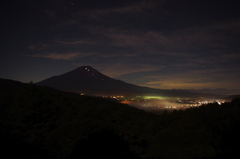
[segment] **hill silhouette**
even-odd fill
[[[63,74],[58,76],[54,76],[39,82],[36,84],[43,86],[47,86],[61,90],[80,93],[83,93],[91,95],[158,95],[171,97],[196,97],[203,96],[203,94],[190,92],[185,90],[171,90],[157,89],[139,86],[111,78],[99,72],[90,66],[82,66],[74,70]]]
[[[164,159],[177,158],[185,159],[202,158],[228,158],[239,157],[240,148],[239,143],[240,139],[239,135],[240,131],[240,99],[235,99],[230,103],[226,103],[219,105],[216,103],[210,104],[196,108],[188,109],[186,111],[176,110],[171,113],[165,112],[161,115],[156,115],[122,104],[94,97],[84,96],[74,93],[65,92],[46,87],[41,87],[34,84],[24,84],[16,81],[0,79],[0,135],[2,151],[2,156],[32,158],[46,158],[57,159],[80,158],[88,159],[93,158],[138,158],[145,159],[160,158]]]

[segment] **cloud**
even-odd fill
[[[62,54],[58,53],[53,53],[43,54],[29,55],[29,56],[33,57],[46,58],[56,60],[73,60],[79,57],[80,53],[76,52],[72,53],[63,53],[65,54],[61,53]]]
[[[112,61],[104,62],[106,61],[98,62],[97,64],[92,61],[87,63],[83,61],[84,62],[75,63],[76,66],[89,65],[90,62],[91,66],[98,70],[102,73],[113,78],[120,78],[120,76],[128,74],[143,72],[147,72],[161,69],[161,67],[160,66],[156,66],[149,64],[142,64],[137,62],[135,63],[129,62],[120,60],[122,61],[115,62],[117,61]]]
[[[102,70],[103,72],[113,77],[119,78],[117,77],[127,74],[137,73],[142,72],[147,72],[157,70],[161,69],[159,68],[161,67],[157,67],[150,64],[140,64],[128,63],[124,63],[121,62],[113,64],[112,63],[111,67],[106,66],[104,67],[103,65]]]
[[[28,48],[32,50],[43,50],[49,47],[49,45],[42,43],[41,43],[34,45],[30,45]]]
[[[216,25],[213,25],[212,28],[214,29],[223,30],[221,31],[226,31],[226,30],[230,32],[239,33],[240,33],[240,19],[232,19],[234,20],[230,19],[232,20],[228,20],[220,22]]]
[[[158,88],[165,89],[192,89],[213,88],[227,88],[234,89],[236,87],[239,87],[238,80],[237,75],[238,77],[238,73],[234,71],[230,72],[229,70],[221,69],[208,69],[206,70],[191,70],[183,72],[169,74],[165,75],[151,76],[144,77],[150,80],[144,84],[146,86]],[[234,86],[233,88],[232,83],[236,83],[235,87]]]
[[[83,16],[87,15],[91,18],[97,20],[103,20],[107,17],[112,17],[116,15],[127,15],[146,14],[150,14],[146,12],[146,10],[159,9],[157,10],[168,13],[159,6],[166,0],[159,0],[157,1],[147,1],[149,2],[142,1],[133,3],[129,3],[126,5],[119,7],[115,7],[100,9],[90,9],[89,11],[85,12],[79,12],[78,14],[79,16]]]
[[[99,22],[107,22],[112,23],[112,19],[113,20],[119,21],[119,15],[133,16],[134,17],[139,15],[140,14],[148,15],[151,14],[147,11],[154,9],[156,9],[159,11],[165,12],[167,11],[161,9],[161,5],[165,0],[150,0],[147,2],[143,1],[133,2],[129,1],[125,2],[120,2],[119,4],[121,5],[116,5],[115,2],[104,5],[104,7],[98,4],[98,8],[90,2],[84,2],[84,6],[81,2],[68,3],[68,4],[62,1],[60,2],[49,3],[46,7],[45,11],[44,12],[46,16],[51,23],[51,27],[54,29],[62,27],[71,26],[76,25],[81,26],[87,23],[98,22],[98,24],[100,24]],[[150,15],[153,16],[155,15]],[[118,18],[115,17],[117,16]]]
[[[61,19],[58,23],[65,23],[71,25],[79,26],[79,29],[85,29],[90,34],[88,38],[81,38],[68,41],[65,40],[55,41],[66,46],[86,45],[93,46],[99,45],[107,47],[107,46],[131,48],[140,54],[148,52],[149,55],[156,54],[179,56],[185,56],[186,53],[204,51],[208,49],[226,49],[226,45],[223,41],[228,37],[223,36],[221,32],[216,31],[216,29],[221,30],[234,30],[239,32],[239,21],[230,21],[222,23],[219,22],[206,25],[198,26],[198,27],[191,25],[174,29],[172,29],[169,33],[152,29],[141,29],[140,25],[146,27],[145,23],[149,21],[144,21],[143,14],[148,17],[163,25],[165,21],[159,20],[161,14],[177,18],[179,15],[175,15],[162,6],[163,4],[174,3],[163,0],[159,1],[151,0],[149,1],[125,2],[125,5],[111,7],[103,7],[99,9],[96,9],[90,5],[88,9],[84,10],[64,9],[66,4],[59,2],[58,6],[52,11],[46,11],[50,18],[53,19],[61,15],[60,13],[64,12],[64,20]],[[128,17],[132,17],[135,19],[140,16],[143,20],[133,25],[125,25],[133,20]],[[172,21],[176,23],[176,19]],[[126,26],[130,26],[132,27],[124,27]],[[57,11],[60,12],[58,15]],[[111,6],[111,4],[106,5]],[[74,21],[73,23],[69,21]]]
[[[150,55],[155,54],[171,55],[180,56],[185,56],[186,54],[190,55],[189,52],[198,52],[205,51],[210,48],[212,52],[215,49],[226,49],[226,44],[222,41],[221,41],[224,37],[221,36],[220,33],[213,33],[212,26],[202,27],[194,27],[177,30],[171,33],[167,34],[161,31],[153,30],[143,31],[145,30],[131,29],[127,29],[115,27],[107,28],[109,27],[93,26],[88,26],[86,29],[93,35],[101,36],[102,40],[101,44],[104,42],[111,46],[120,47],[125,47],[131,48],[135,50],[139,53],[146,52]]]
[[[64,21],[74,21],[74,23],[66,22],[66,23],[77,26],[84,32],[88,33],[87,37],[83,36],[77,39],[70,39],[66,40],[63,35],[62,40],[54,40],[56,44],[71,48],[78,48],[85,52],[94,52],[102,57],[117,56],[121,53],[121,56],[147,56],[153,60],[157,60],[149,56],[155,55],[172,56],[177,56],[182,59],[190,61],[190,59],[199,58],[202,56],[202,52],[213,58],[220,50],[228,48],[228,44],[225,43],[225,39],[230,37],[223,36],[221,32],[216,31],[216,29],[221,30],[232,28],[237,31],[240,22],[229,21],[229,26],[226,22],[222,23],[218,22],[200,26],[196,26],[192,25],[173,29],[169,32],[165,32],[161,29],[144,29],[137,26],[145,25],[148,21],[141,21],[133,25],[124,25],[132,21],[127,18],[130,16],[136,18],[143,14],[152,18],[151,20],[157,21],[161,24],[163,20],[159,20],[159,13],[166,15],[176,16],[162,7],[168,1],[153,1],[155,0],[146,2],[144,1],[132,3],[128,3],[119,7],[104,7],[100,9],[92,9],[76,11],[65,10],[63,6],[57,8],[68,15]],[[58,15],[55,10],[53,11],[48,11],[49,16],[53,18]],[[110,54],[110,50],[114,50]],[[154,16],[155,13],[158,16]],[[130,27],[124,27],[126,26],[132,26]],[[125,54],[123,50],[123,49],[125,49]]]
[[[93,45],[97,44],[97,43],[90,40],[84,39],[78,39],[74,40],[56,40],[54,41],[60,44],[66,45],[67,46],[82,45],[83,44],[84,45],[88,44],[89,45]]]

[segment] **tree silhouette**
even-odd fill
[[[78,158],[85,159],[90,159],[94,158],[103,159],[131,159],[138,158],[133,155],[133,153],[129,151],[128,144],[128,143],[120,138],[120,136],[108,130],[103,130],[105,131],[93,133],[89,135],[88,135],[87,139],[84,139],[80,140],[76,143],[74,148],[70,156],[70,159],[74,159]]]

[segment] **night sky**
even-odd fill
[[[23,82],[37,82],[55,75],[59,75],[84,65],[91,66],[106,75],[129,83],[156,88],[167,89],[198,89],[209,88],[214,89],[219,88],[240,89],[240,6],[238,1],[224,0],[84,0],[45,0],[38,1],[34,0],[21,0],[14,2],[4,0],[1,5],[1,27],[0,66],[0,78],[11,79]]]

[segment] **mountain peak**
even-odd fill
[[[90,66],[81,66],[76,69],[94,69]]]
[[[82,71],[82,70],[86,70],[87,71],[89,70],[90,71],[90,70],[95,70],[96,71],[93,67],[90,66],[81,66],[71,71]],[[70,72],[72,72],[70,71]]]
[[[82,78],[87,79],[85,78],[92,79],[97,79],[95,78],[102,79],[110,79],[110,77],[109,77],[105,75],[104,75],[92,67],[90,66],[81,66],[76,69],[71,71],[64,74],[62,75],[68,76],[70,78]]]

